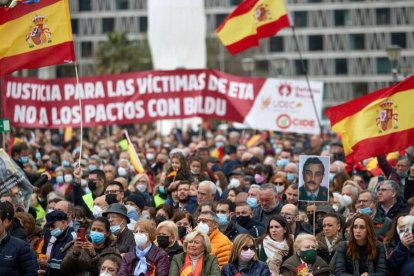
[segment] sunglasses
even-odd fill
[[[254,245],[250,246],[243,246],[242,249],[244,251],[246,251],[250,249],[250,250],[254,251],[256,249]]]

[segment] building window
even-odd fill
[[[298,75],[304,75],[305,73],[302,67],[302,61],[300,60],[295,60],[295,64],[294,62],[295,68],[295,74]],[[304,61],[304,66],[306,71],[308,71],[308,60],[304,60],[303,63]]]
[[[389,25],[390,23],[390,9],[388,8],[380,8],[376,9],[376,24],[379,25]]]
[[[218,28],[220,26],[227,16],[227,14],[216,14],[216,28]]]
[[[387,74],[391,72],[391,68],[390,63],[388,58],[377,58],[377,73],[380,74]]]
[[[114,18],[103,18],[102,23],[102,29],[103,33],[110,32],[114,31]]]
[[[304,27],[308,26],[308,15],[306,11],[296,11],[298,12],[294,12],[294,23],[296,27]]]
[[[129,7],[129,1],[127,0],[116,0],[116,9],[119,10],[127,10]]]
[[[269,48],[270,52],[283,52],[284,50],[284,37],[278,36],[274,37],[271,37],[269,40]]]
[[[354,93],[354,98],[360,97],[365,95],[369,92],[368,89],[368,83],[363,82],[359,82],[357,83],[352,83],[352,90]]]
[[[93,49],[92,51],[93,45],[92,47],[92,42],[81,42],[81,49],[82,57],[88,58],[86,57],[92,57]]]
[[[323,1],[321,0],[308,0],[309,3],[320,3]]]
[[[242,0],[230,0],[230,5],[232,6],[236,6],[242,3],[244,1]]]
[[[347,26],[349,23],[349,14],[348,10],[335,10],[334,14],[335,26]]]
[[[321,35],[312,35],[308,37],[309,47],[309,51],[319,51],[323,50],[323,36]]]
[[[148,18],[146,17],[139,17],[139,31],[140,33],[144,33],[147,32],[148,26]]]
[[[91,5],[91,0],[80,0],[78,1],[79,3],[79,11],[90,11],[92,10]]]
[[[350,34],[349,39],[350,44],[349,46],[350,50],[364,50],[365,48],[365,38],[364,34]]]
[[[79,30],[78,29],[79,25],[78,27],[78,19],[71,19],[71,23],[72,31],[73,34],[78,34]]]
[[[336,74],[339,75],[344,75],[348,74],[348,67],[347,60],[345,59],[336,59],[335,62],[335,66]]]
[[[396,45],[398,45],[402,47],[402,48],[406,48],[406,33],[392,33],[391,36],[391,44]]]

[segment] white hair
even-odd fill
[[[199,187],[201,186],[205,186],[209,188],[211,190],[211,194],[215,195],[216,193],[217,188],[215,184],[212,181],[206,180],[204,181],[203,181],[199,183]]]

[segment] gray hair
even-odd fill
[[[195,237],[200,236],[203,238],[203,244],[206,252],[210,253],[211,251],[211,246],[209,237],[206,235],[197,230],[195,230],[186,235],[186,236],[183,243],[183,251],[186,252],[187,252],[187,247],[188,243],[192,241]]]
[[[388,185],[392,190],[398,194],[400,194],[400,188],[399,183],[398,185],[395,181],[391,180],[385,180],[383,181],[378,184],[378,188],[379,188],[383,185]]]
[[[273,195],[275,195],[277,192],[275,185],[271,183],[265,183],[266,184],[262,184],[260,187],[260,191],[269,190],[271,190]]]
[[[219,222],[219,221],[218,217],[216,213],[212,211],[204,211],[206,212],[201,212],[201,214],[205,214],[209,215],[211,220],[217,223]]]
[[[217,188],[215,184],[212,181],[206,180],[204,181],[203,181],[199,183],[199,187],[202,186],[208,186],[211,191],[211,194],[215,195],[216,193]]]
[[[372,201],[376,204],[378,202],[378,198],[376,193],[370,190],[366,189],[365,190],[361,190],[358,195],[358,196],[364,193],[369,193],[371,196]]]

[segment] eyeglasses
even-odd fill
[[[203,219],[198,219],[197,221],[198,225],[200,223],[207,223],[211,221],[210,219],[205,219],[201,218]]]
[[[120,192],[120,190],[107,190],[106,192],[105,190],[105,195],[110,194],[116,194]]]
[[[250,245],[252,246],[243,246],[242,249],[244,251],[246,251],[250,249],[250,250],[254,251],[256,249],[254,245]]]

